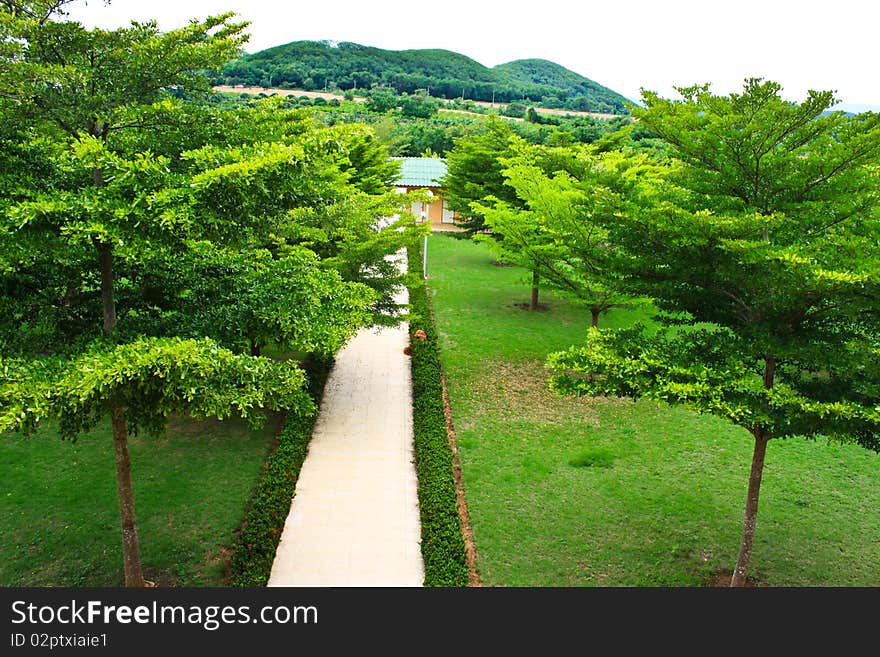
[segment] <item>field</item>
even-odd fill
[[[546,312],[527,312],[516,306],[529,298],[524,271],[496,266],[484,246],[435,233],[429,240],[427,269],[477,553],[477,569],[485,586],[700,586],[721,583],[734,566],[739,545],[752,444],[750,434],[723,421],[648,401],[562,398],[547,389],[545,355],[581,341],[589,323],[589,313],[570,302],[542,292]],[[755,585],[783,587],[880,586],[880,456],[857,447],[792,439],[772,442],[768,448],[750,576]],[[599,321],[602,327],[624,326],[647,315],[644,310],[618,310]]]

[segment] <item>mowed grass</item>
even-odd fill
[[[738,552],[753,442],[750,434],[721,420],[647,401],[563,398],[546,388],[545,355],[583,341],[590,315],[573,303],[542,293],[547,312],[527,312],[516,306],[529,298],[523,270],[495,266],[490,252],[483,245],[434,234],[428,240],[428,280],[440,339],[481,578],[487,586],[704,586],[715,574],[732,571]],[[880,586],[880,456],[858,447],[792,439],[772,441],[768,447],[750,576],[762,586]],[[645,310],[617,310],[599,320],[602,327],[625,326],[648,315]]]
[[[0,437],[0,586],[121,586],[123,582],[121,537],[112,436],[108,421],[74,443],[62,441],[55,430],[49,427],[28,439],[12,433]],[[130,440],[133,481],[141,554],[146,578],[161,586],[223,586],[226,546],[230,545],[273,441],[276,418],[256,432],[240,421],[172,419],[165,437],[140,436]]]

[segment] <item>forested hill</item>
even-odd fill
[[[553,62],[541,59],[523,59],[496,66],[493,70],[511,80],[527,84],[533,84],[558,89],[566,90],[572,97],[605,98],[611,96],[610,102],[622,103],[627,100],[615,92],[560,65]]]
[[[315,90],[366,90],[376,86],[390,86],[400,93],[424,93],[443,98],[463,98],[479,101],[526,102],[542,106],[595,112],[628,113],[623,96],[557,64],[541,59],[520,60],[489,68],[459,53],[437,49],[393,51],[346,42],[314,41],[298,41],[243,56],[225,67],[219,80],[223,84]]]

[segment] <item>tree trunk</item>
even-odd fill
[[[531,296],[529,310],[534,311],[538,310],[539,286],[539,275],[537,270],[533,271],[532,283]]]
[[[731,587],[738,587],[745,586],[752,549],[756,524],[760,488],[763,470],[766,447],[770,437],[758,430],[754,432],[755,442],[746,503],[742,537],[738,560],[731,581]]]
[[[591,316],[592,327],[598,328],[599,318],[600,314],[600,310],[592,307],[591,312],[592,318]]]
[[[140,556],[131,473],[131,466],[127,440],[127,427],[124,409],[117,407],[112,411],[112,422],[117,474],[117,489],[121,520],[125,587],[141,587],[145,586]]]
[[[116,325],[116,315],[114,293],[112,245],[101,242],[96,242],[95,244],[98,250],[100,262],[103,317],[103,331],[106,337],[112,334]]]
[[[134,502],[130,460],[127,438],[127,426],[124,408],[115,405],[112,411],[112,424],[117,476],[117,490],[121,519],[124,573],[125,587],[141,587],[145,586],[140,555]],[[117,321],[115,305],[113,259],[112,245],[95,239],[94,244],[98,251],[100,264],[103,318],[103,334],[109,337],[114,332]],[[102,169],[96,168],[93,172],[95,186],[100,187],[104,185]]]
[[[776,369],[776,360],[773,358],[767,358],[765,361],[765,370],[763,378],[763,383],[766,389],[770,390],[773,386]]]
[[[731,581],[731,587],[738,587],[745,586],[747,579],[747,573],[752,550],[757,516],[759,495],[767,444],[772,436],[768,435],[761,429],[756,429],[752,432],[755,440],[746,504],[741,546],[736,566]],[[767,357],[765,361],[765,369],[763,380],[765,388],[769,390],[773,387],[777,364],[775,358]]]
[[[114,292],[114,282],[112,245],[104,242],[97,238],[93,238],[93,243],[98,252],[100,265],[103,318],[103,331],[106,337],[111,335],[115,328],[116,322],[116,316]],[[100,188],[104,186],[103,168],[97,167],[92,171],[94,187]],[[89,126],[90,134],[94,134],[95,127],[93,120]]]

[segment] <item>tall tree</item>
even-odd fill
[[[113,341],[117,323],[115,260],[118,250],[135,251],[182,230],[185,218],[175,213],[171,200],[163,192],[168,176],[167,161],[150,153],[115,152],[107,146],[111,136],[128,131],[149,130],[151,115],[138,113],[163,98],[169,88],[208,88],[202,70],[217,68],[234,55],[245,39],[242,24],[231,23],[231,14],[214,17],[162,34],[155,23],[144,23],[117,30],[89,30],[75,22],[60,20],[64,1],[28,0],[4,2],[0,9],[0,98],[5,116],[18,125],[32,127],[70,147],[57,153],[57,168],[65,173],[58,188],[45,190],[9,210],[4,230],[21,245],[36,236],[44,236],[47,247],[77,253],[84,245],[93,248],[101,294],[102,332],[105,340]],[[128,422],[136,410],[124,404],[119,396],[110,395],[106,400],[113,427],[122,528],[126,585],[143,586],[128,455]]]
[[[484,230],[484,214],[471,206],[475,202],[480,202],[492,197],[516,207],[523,205],[513,188],[508,185],[503,173],[504,167],[503,159],[517,155],[516,146],[523,141],[516,136],[508,125],[498,118],[490,117],[482,133],[468,135],[456,140],[453,148],[447,155],[447,173],[443,182],[445,187],[444,197],[447,201],[450,210],[457,212],[463,219],[460,223],[467,235],[471,236]]]
[[[768,442],[774,438],[822,436],[880,450],[880,369],[877,364],[880,329],[880,221],[879,213],[880,116],[869,113],[851,117],[838,112],[825,113],[835,103],[832,92],[811,92],[800,104],[782,99],[777,82],[748,79],[742,92],[718,97],[706,85],[679,89],[681,100],[664,99],[649,91],[643,94],[645,108],[633,111],[641,124],[668,143],[676,159],[665,183],[645,182],[633,187],[634,206],[604,223],[620,254],[617,267],[632,292],[652,297],[660,310],[660,330],[591,331],[586,345],[550,357],[557,389],[571,393],[646,396],[724,417],[751,432],[754,442],[740,549],[731,584],[745,585],[756,527],[759,494]]]
[[[484,132],[466,136],[456,141],[454,147],[447,155],[448,169],[443,181],[448,207],[464,218],[460,222],[466,236],[489,235],[500,241],[504,237],[492,233],[486,224],[486,202],[505,204],[509,207],[520,209],[525,205],[505,178],[504,171],[507,158],[515,157],[524,140],[516,135],[508,125],[496,117],[490,117]],[[528,308],[533,311],[538,309],[540,277],[539,268],[533,264],[531,268],[531,294]],[[499,244],[494,247],[497,252],[515,256],[515,249]],[[528,262],[527,258],[518,262]]]

